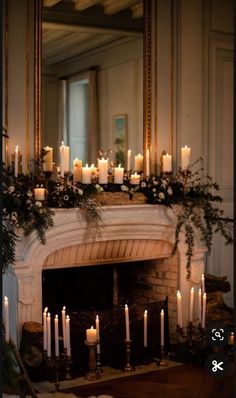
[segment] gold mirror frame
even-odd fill
[[[144,173],[145,175],[146,161],[145,163],[146,154],[146,150],[151,148],[151,126],[152,114],[151,110],[152,96],[152,84],[151,51],[152,35],[151,12],[151,6],[152,0],[143,0],[144,14],[143,63],[143,144],[144,166]],[[42,0],[36,0],[35,3],[35,67],[34,73],[35,77],[34,82],[34,154],[36,156],[40,155],[41,145],[41,129],[42,107],[42,28]]]

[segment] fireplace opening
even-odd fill
[[[148,310],[148,352],[151,357],[157,357],[160,350],[160,315],[161,309],[165,309],[165,346],[169,346],[168,306],[167,295],[162,293],[164,289],[155,285],[155,280],[160,281],[157,277],[157,269],[163,260],[151,260],[126,263],[86,266],[49,270],[43,270],[42,285],[43,308],[47,306],[53,319],[56,313],[61,318],[62,307],[66,305],[66,313],[70,315],[71,325],[71,343],[73,366],[76,375],[81,375],[85,373],[88,365],[88,352],[85,343],[86,329],[95,326],[96,314],[100,318],[100,338],[102,365],[121,369],[125,362],[125,326],[124,305],[128,303],[130,319],[130,334],[132,342],[132,360],[134,364],[142,363],[144,352],[143,320],[144,310]],[[59,326],[59,333],[62,337],[62,323],[60,319]],[[64,349],[60,338],[60,350]],[[52,336],[54,335],[52,322]]]

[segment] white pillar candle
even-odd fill
[[[44,150],[47,151],[47,152],[44,157],[44,164],[43,162],[44,171],[52,171],[53,169],[53,148],[52,148],[48,146],[44,147]]]
[[[129,149],[127,153],[127,171],[130,171],[131,169],[131,150]]]
[[[99,184],[107,184],[108,180],[108,159],[101,158],[103,159],[98,159],[98,166],[99,180]]]
[[[147,347],[147,324],[148,314],[146,309],[144,312],[144,347]]]
[[[203,295],[203,299],[202,314],[202,328],[205,328],[205,324],[206,308],[206,297],[207,299],[206,294],[205,292]]]
[[[162,309],[160,314],[161,330],[161,346],[165,347],[164,346],[164,310]]]
[[[69,163],[69,146],[65,146],[63,140],[62,143],[60,147],[60,167],[61,177],[64,177],[64,173],[69,171],[70,170]]]
[[[14,152],[14,176],[17,177],[18,175],[18,170],[19,154],[19,149],[18,145],[17,145]]]
[[[190,293],[190,319],[189,317],[190,322],[193,322],[193,314],[194,298],[194,287],[192,287]]]
[[[198,294],[198,323],[201,324],[201,319],[202,303],[202,293],[201,289],[199,289]]]
[[[86,167],[82,167],[82,183],[85,184],[91,184],[91,176],[92,172],[91,171],[91,167],[88,167],[88,164],[86,164]]]
[[[71,353],[70,336],[70,318],[68,314],[66,317],[65,323],[66,322],[65,326],[66,332],[66,345],[67,353],[67,357],[71,357]]]
[[[76,157],[73,161],[73,181],[76,182],[81,182],[82,180],[82,160],[80,160],[77,158]]]
[[[47,315],[47,356],[50,357],[51,357],[51,317],[49,312]]]
[[[9,342],[10,335],[9,334],[9,305],[8,298],[6,295],[4,298],[4,313],[5,329],[5,338],[6,342]]]
[[[187,167],[190,163],[190,159],[191,149],[185,145],[185,147],[182,147],[181,150],[181,166],[182,170],[186,170]]]
[[[66,308],[67,307],[63,306],[62,313],[62,322],[63,338],[63,346],[65,350],[66,348],[66,333],[65,326],[66,312]]]
[[[131,174],[130,179],[130,183],[133,185],[139,185],[140,183],[140,175],[136,172],[133,174]]]
[[[182,299],[180,291],[178,289],[177,294],[177,323],[181,329],[183,327],[182,314]]]
[[[45,307],[43,314],[43,350],[46,351],[47,349],[47,318],[46,320],[47,316],[48,307]]]
[[[97,341],[97,330],[92,327],[94,326],[91,326],[91,328],[86,330],[86,338],[87,342],[94,343]]]
[[[34,190],[34,192],[35,200],[42,201],[46,200],[45,199],[45,189],[42,184],[40,188],[37,184],[36,187]]]
[[[59,340],[58,323],[58,315],[55,315],[54,322],[54,329],[55,345],[55,356],[58,357],[59,357]]]
[[[130,332],[129,317],[129,309],[126,303],[125,306],[125,317],[126,333],[126,340],[129,341],[130,341]]]
[[[135,156],[134,159],[134,169],[136,172],[140,172],[143,171],[143,156],[140,154],[139,154]]]
[[[202,294],[206,293],[205,292],[205,278],[203,273],[201,276],[201,284]]]
[[[169,155],[168,153],[165,155],[163,155],[163,172],[172,172],[172,155]]]
[[[123,184],[124,171],[124,167],[123,169],[119,163],[119,166],[117,167],[115,167],[114,174],[114,183],[117,184]]]
[[[150,153],[149,149],[146,149],[146,177],[149,177],[150,175]]]
[[[100,331],[99,322],[99,318],[97,314],[96,319],[96,324],[97,338],[98,342],[100,339]],[[97,353],[100,354],[100,342],[97,346]]]

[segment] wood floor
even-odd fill
[[[223,380],[216,380],[207,374],[203,368],[196,365],[185,364],[180,366],[154,372],[147,374],[120,379],[88,386],[67,390],[67,392],[72,392],[79,397],[83,398],[91,396],[103,394],[111,395],[115,398],[202,398],[233,398],[233,364],[231,364],[231,368],[227,377]]]

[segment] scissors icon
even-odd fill
[[[223,370],[221,371],[225,370],[220,366],[223,365],[224,362],[219,362],[218,364],[216,360],[213,360],[212,363],[212,365],[215,365],[212,367],[212,371],[215,372],[217,372],[217,370]]]
[[[219,330],[221,331],[215,331],[218,330],[214,328],[213,330],[212,328],[212,334],[214,334],[214,336],[212,336],[212,340],[216,341],[216,339],[217,337],[220,341],[224,340],[224,336],[221,335],[221,333],[224,334],[224,330],[222,329]],[[216,338],[214,338],[215,335]]]

